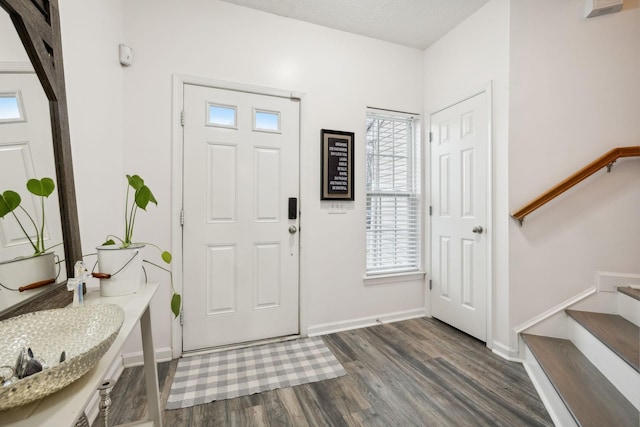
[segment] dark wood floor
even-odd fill
[[[521,364],[505,361],[492,353],[480,342],[436,320],[421,318],[328,335],[323,338],[349,374],[339,378],[196,406],[191,408],[164,411],[165,426],[459,426],[549,426],[553,424]],[[125,369],[113,391],[111,425],[138,420],[146,415],[146,405],[142,367]],[[166,402],[177,360],[158,365],[162,405]]]

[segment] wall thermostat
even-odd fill
[[[120,63],[124,66],[129,66],[132,64],[133,60],[133,49],[127,45],[121,44],[119,46],[119,57]]]

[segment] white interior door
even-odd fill
[[[41,220],[40,200],[26,190],[27,179],[45,177],[56,178],[49,112],[49,102],[35,73],[0,73],[0,191],[13,190],[21,195],[22,205],[39,224]],[[4,219],[0,220],[0,259],[6,260],[20,256],[32,255],[33,249],[17,223],[11,215],[7,215]],[[45,206],[45,246],[49,247],[62,243],[62,233],[57,192],[46,199]],[[30,235],[35,239],[35,231],[27,217],[17,212]],[[62,246],[58,246],[55,251],[64,259]]]
[[[185,84],[184,89],[184,146],[183,307],[184,313],[183,336],[183,351],[190,351],[295,334],[299,334],[298,282],[299,248],[298,219],[289,219],[289,198],[299,198],[299,101],[295,99]]]
[[[431,231],[432,276],[431,307],[433,316],[481,340],[486,341],[487,297],[487,234],[489,225],[487,215],[487,188],[490,182],[487,161],[489,141],[487,103],[487,96],[484,92],[431,116],[432,141],[431,145]]]

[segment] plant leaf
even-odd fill
[[[115,245],[115,241],[112,239],[110,239],[106,241],[102,244],[102,246]]]
[[[153,203],[157,206],[157,201],[149,188],[147,186],[147,188],[149,191],[149,201]]]
[[[14,210],[19,206],[21,202],[21,198],[18,193],[8,190],[1,194],[0,195],[0,218],[2,218],[6,215]]]
[[[171,300],[171,309],[174,315],[174,317],[178,317],[180,313],[181,303],[181,298],[180,294],[176,293],[174,293]]]
[[[140,176],[136,175],[130,176],[131,175],[126,175],[129,185],[135,189],[136,191],[143,187],[144,185],[144,181]]]
[[[161,255],[161,257],[165,263],[170,264],[172,260],[172,255],[171,253],[167,251],[163,251]]]
[[[52,194],[55,188],[55,184],[53,179],[45,177],[39,180],[37,179],[29,179],[27,182],[27,189],[33,194],[37,196],[43,197],[47,197]]]
[[[135,202],[138,207],[146,211],[146,207],[153,197],[150,190],[147,186],[143,186],[135,192]]]

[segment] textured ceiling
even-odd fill
[[[489,0],[222,0],[227,2],[279,15],[369,37],[420,49],[425,49],[486,3]]]

